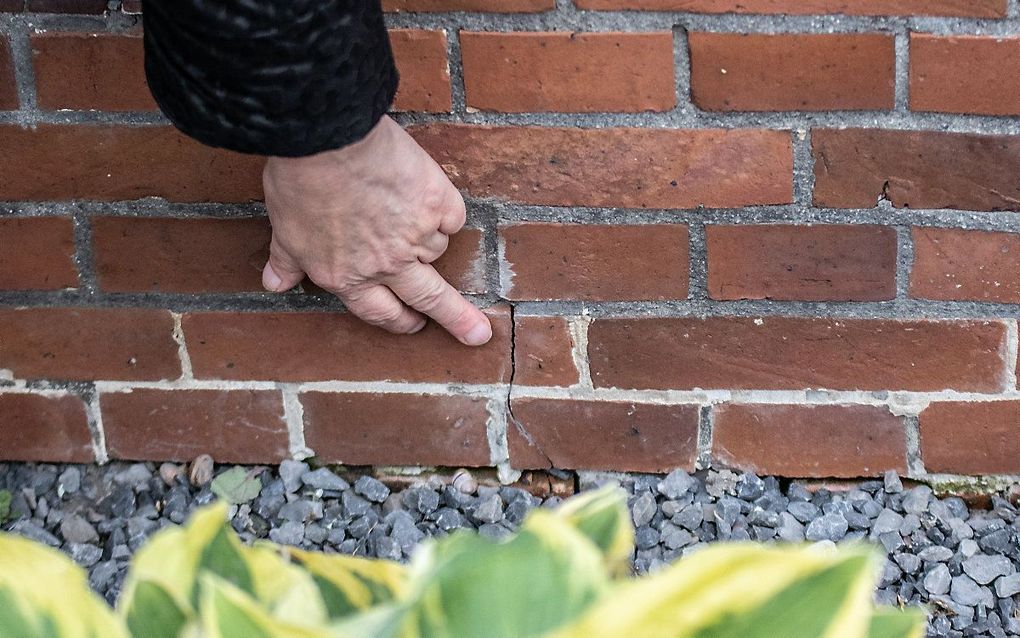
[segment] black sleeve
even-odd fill
[[[184,133],[206,144],[242,152],[293,157],[339,148],[362,139],[386,112],[393,99],[398,81],[379,0],[145,0],[143,9],[146,75],[151,90],[162,111]]]

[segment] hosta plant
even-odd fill
[[[0,535],[0,636],[72,638],[167,637],[282,638],[405,637],[511,637],[544,636],[560,638],[629,637],[920,637],[925,622],[919,610],[877,609],[870,602],[876,574],[876,555],[864,546],[829,552],[797,547],[769,548],[751,544],[722,544],[700,551],[653,575],[632,579],[627,572],[634,538],[622,490],[610,487],[570,499],[556,511],[536,509],[513,538],[498,543],[465,531],[421,545],[410,564],[307,552],[266,543],[244,546],[227,523],[225,503],[196,512],[186,526],[163,529],[136,555],[115,611],[90,592],[84,572],[60,553],[17,537]]]

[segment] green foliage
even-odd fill
[[[229,503],[234,504],[248,503],[258,496],[262,488],[261,480],[256,476],[252,476],[250,472],[241,467],[236,466],[214,478],[210,486],[211,490],[218,496]]]
[[[5,489],[6,490],[0,490],[0,524],[4,523],[10,518],[11,512],[12,495],[10,491]]]
[[[716,545],[647,578],[630,579],[625,572],[634,541],[623,492],[611,487],[571,499],[556,511],[535,510],[513,538],[498,543],[464,531],[422,546],[410,565],[301,551],[268,543],[244,546],[229,527],[223,502],[197,512],[185,527],[165,528],[137,553],[115,614],[90,592],[83,572],[60,553],[16,537],[0,535],[0,635],[64,638],[112,636],[239,638],[456,637],[466,636],[588,638],[603,636],[719,638],[769,636],[904,638],[922,636],[923,616],[919,610],[875,609],[871,602],[876,573],[877,556],[864,546],[829,552],[793,547],[767,548],[752,544]],[[221,481],[218,491],[224,498],[246,496],[246,476]]]

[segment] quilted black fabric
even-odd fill
[[[294,157],[339,148],[363,138],[392,104],[398,80],[378,0],[144,0],[145,69],[150,88],[161,109],[181,131],[206,144],[248,153]]]

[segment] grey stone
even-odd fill
[[[919,517],[914,514],[908,514],[904,516],[902,524],[900,525],[899,532],[902,536],[910,536],[914,532],[921,528],[921,522]]]
[[[995,583],[995,593],[1000,598],[1008,598],[1020,593],[1020,573],[1014,573],[999,578]]]
[[[670,500],[675,500],[680,498],[690,491],[696,490],[698,486],[698,481],[682,469],[677,469],[666,476],[657,486],[657,491]]]
[[[879,587],[886,587],[894,583],[901,578],[902,573],[898,566],[893,562],[887,559],[886,558],[883,562],[882,568],[879,580]]]
[[[770,528],[774,528],[780,524],[780,518],[778,513],[765,510],[756,506],[748,513],[748,522],[753,525],[763,526]]]
[[[78,543],[71,543],[65,548],[73,560],[81,566],[87,568],[96,564],[101,560],[103,553],[102,549],[95,545]]]
[[[665,523],[660,531],[660,538],[663,545],[669,549],[675,549],[689,544],[693,541],[693,537],[690,532],[671,523]]]
[[[903,516],[891,509],[885,508],[878,516],[872,526],[872,538],[877,538],[880,534],[890,532],[898,532],[903,522]]]
[[[498,493],[481,499],[472,514],[473,518],[481,523],[497,523],[503,520],[503,503]]]
[[[455,509],[447,507],[437,510],[434,514],[435,522],[438,528],[448,532],[464,526],[465,522],[461,513]]]
[[[289,459],[285,459],[281,463],[278,470],[284,486],[287,493],[293,493],[298,491],[302,485],[301,480],[302,475],[309,471],[309,465],[306,463]]]
[[[723,496],[716,504],[714,516],[717,523],[721,522],[731,527],[738,520],[741,510],[741,504],[739,500],[728,496]]]
[[[30,520],[19,520],[9,527],[10,531],[30,539],[53,547],[58,547],[62,544],[55,536],[40,526]]]
[[[116,484],[129,487],[133,489],[139,489],[146,485],[152,477],[152,472],[142,463],[131,464],[128,468],[115,474],[113,479]]]
[[[820,510],[817,506],[810,502],[800,501],[791,501],[786,510],[795,517],[800,523],[809,523],[820,515]]]
[[[319,490],[337,492],[347,490],[351,487],[346,481],[328,469],[323,467],[310,472],[303,473],[300,478],[301,482],[306,486],[314,490]]]
[[[895,470],[887,470],[884,476],[883,486],[886,493],[899,493],[903,491],[902,481]]]
[[[688,530],[692,531],[696,529],[702,524],[704,517],[703,505],[696,503],[686,507],[672,518],[672,522]]]
[[[961,540],[969,540],[973,538],[974,534],[973,530],[962,518],[952,518],[949,522],[949,526],[954,536]]]
[[[983,536],[978,541],[979,546],[985,551],[991,553],[1004,553],[1010,548],[1010,532],[1005,529],[999,529]]]
[[[922,582],[925,589],[930,595],[940,595],[945,594],[949,591],[952,579],[949,569],[945,564],[939,563],[926,573]]]
[[[370,501],[378,503],[384,502],[391,492],[388,487],[380,481],[368,475],[365,475],[358,478],[354,486],[355,492]]]
[[[282,505],[277,516],[282,520],[302,523],[302,524],[318,520],[323,518],[323,505],[321,501],[299,500]]]
[[[921,560],[929,562],[948,562],[953,556],[953,552],[951,549],[941,546],[934,545],[921,550],[917,555]]]
[[[800,542],[805,540],[804,527],[793,515],[787,512],[780,513],[781,522],[777,530],[777,534],[780,539],[787,542]]]
[[[976,541],[969,539],[963,539],[959,545],[959,551],[964,558],[968,558],[975,555],[980,549]]]
[[[399,546],[404,554],[409,555],[415,545],[423,539],[425,535],[422,531],[418,529],[412,516],[406,512],[401,511],[397,511],[386,517],[386,521],[391,524],[390,534],[392,538]]]
[[[635,543],[638,549],[649,549],[654,547],[659,543],[660,537],[659,532],[648,526],[644,526],[636,529],[635,534]]]
[[[423,514],[428,514],[438,509],[440,498],[437,492],[425,487],[414,487],[405,491],[404,502],[407,506]]]
[[[516,499],[511,502],[507,506],[504,512],[504,520],[511,525],[515,527],[523,523],[524,520],[532,508],[530,500]]]
[[[79,470],[74,467],[68,467],[59,475],[57,480],[58,490],[64,494],[75,494],[79,491],[81,484],[81,475]]]
[[[373,542],[373,550],[376,557],[396,561],[402,557],[402,550],[400,544],[394,539],[386,536],[382,536]]]
[[[305,540],[315,545],[320,545],[328,539],[329,530],[316,523],[310,523],[305,526]]]
[[[901,549],[904,545],[903,539],[898,532],[886,532],[878,536],[878,540],[887,552],[885,553],[893,553]]]
[[[111,560],[98,563],[93,567],[89,577],[89,582],[93,589],[104,592],[117,573],[118,569],[116,562]]]
[[[346,540],[346,532],[344,528],[332,528],[328,530],[326,541],[331,544],[338,546]]]
[[[71,514],[64,517],[60,524],[60,533],[66,542],[76,544],[94,543],[99,541],[99,536],[95,529],[91,524],[78,514]]]
[[[950,597],[959,604],[972,607],[980,604],[990,608],[994,603],[994,599],[990,592],[987,588],[983,588],[967,575],[961,575],[953,578],[950,593]]]
[[[867,516],[855,511],[850,511],[843,514],[850,528],[856,530],[867,530],[871,525],[871,521]]]
[[[835,513],[824,515],[808,524],[805,534],[806,539],[810,541],[817,541],[826,540],[837,541],[842,539],[846,534],[848,530],[848,524],[845,518],[840,514]]]
[[[298,546],[304,541],[305,531],[304,525],[300,523],[292,521],[287,521],[277,528],[270,530],[269,535],[271,540],[276,543],[282,545]]]
[[[741,476],[736,485],[736,496],[743,500],[752,501],[760,497],[764,494],[765,488],[764,481],[753,473],[748,472]]]
[[[894,556],[894,560],[903,571],[910,574],[914,574],[919,570],[921,563],[921,559],[917,556],[913,554],[904,552],[905,553],[899,553]]]
[[[931,488],[925,485],[921,485],[908,490],[903,494],[902,505],[904,512],[910,514],[920,514],[926,511],[930,500],[932,496],[932,492]]]
[[[365,515],[371,508],[371,503],[365,499],[350,491],[344,491],[341,497],[344,513],[346,517],[351,518]]]
[[[631,506],[631,515],[635,527],[641,527],[649,524],[656,512],[656,501],[650,492],[645,491],[636,497]]]
[[[990,556],[982,554],[977,554],[963,561],[963,571],[980,585],[987,585],[1000,576],[1007,576],[1015,571],[1009,558],[1001,555]]]

